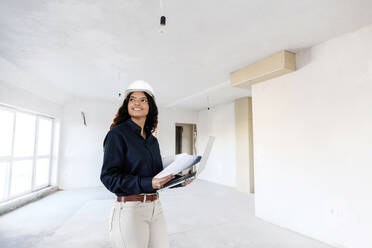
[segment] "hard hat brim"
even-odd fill
[[[152,94],[154,93],[149,90],[143,89],[127,89],[125,92],[125,98],[127,98],[127,96],[131,93],[136,91],[145,92],[150,95],[154,100],[155,98],[156,97]]]

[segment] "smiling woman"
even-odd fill
[[[169,247],[167,228],[157,190],[174,177],[170,175],[160,178],[154,178],[163,168],[158,141],[152,134],[156,129],[158,122],[158,112],[151,86],[144,81],[136,81],[129,86],[125,93],[125,99],[116,116],[104,140],[104,159],[100,178],[105,187],[118,196],[111,209],[109,228],[110,240],[115,248],[124,247],[133,247],[144,248],[148,247],[161,248]]]

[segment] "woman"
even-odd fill
[[[157,191],[166,183],[175,177],[171,175],[161,178],[154,178],[163,168],[158,141],[152,134],[157,127],[158,119],[158,112],[152,88],[149,84],[143,81],[134,81],[125,92],[125,99],[116,116],[104,140],[104,157],[100,179],[107,189],[116,194],[117,198],[113,205],[110,216],[109,232],[111,241],[115,248],[145,248],[149,247],[160,248],[169,247],[168,235],[165,220]],[[187,181],[182,186],[188,185],[192,181]]]

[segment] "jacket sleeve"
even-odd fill
[[[128,174],[124,173],[125,161],[125,156],[126,144],[121,136],[117,133],[111,130],[109,131],[104,140],[104,153],[103,164],[101,172],[100,178],[102,182],[107,189],[113,193],[123,195],[128,195],[154,192],[154,189],[152,187],[152,177],[142,177]]]

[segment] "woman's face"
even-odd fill
[[[148,113],[149,109],[149,105],[148,100],[144,92],[139,91],[135,91],[130,95],[128,105],[128,112],[131,117],[139,118],[146,117]]]

